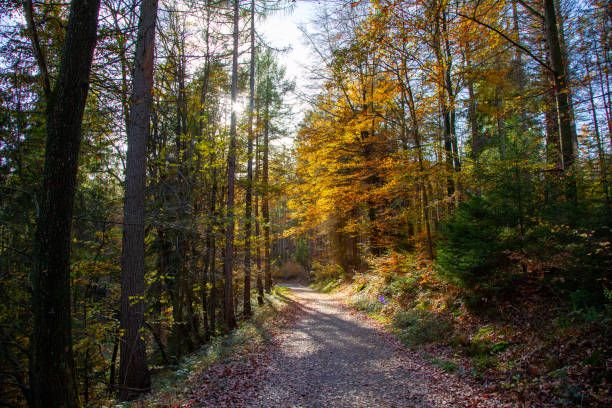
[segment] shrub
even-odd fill
[[[351,305],[358,309],[367,313],[372,313],[377,314],[381,312],[385,305],[381,301],[373,299],[364,293],[359,293],[356,295],[351,297],[350,300]]]
[[[343,269],[340,265],[336,264],[321,264],[317,262],[313,262],[313,265],[311,273],[312,280],[316,283],[320,283],[333,281],[345,278],[345,273]]]
[[[453,325],[441,315],[427,310],[419,309],[411,309],[396,314],[393,318],[393,326],[400,331],[400,337],[402,341],[410,345],[414,346],[431,343],[444,343],[447,339],[451,338],[454,331]]]
[[[495,280],[495,269],[499,262],[502,249],[500,245],[499,230],[491,220],[494,216],[491,207],[482,197],[473,197],[461,204],[454,215],[443,226],[437,246],[437,265],[442,276],[466,290],[470,291],[482,286],[492,285]]]
[[[405,294],[413,294],[419,287],[419,282],[416,276],[406,275],[401,275],[403,276],[398,276],[392,281],[387,290],[385,294],[389,296],[393,297]]]
[[[308,275],[306,271],[302,265],[292,260],[288,260],[280,266],[280,271],[283,279],[305,279]]]

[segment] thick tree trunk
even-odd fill
[[[224,294],[224,321],[226,326],[226,330],[230,330],[236,327],[233,303],[233,289],[232,289],[234,237],[234,189],[236,162],[236,112],[235,112],[237,93],[238,65],[239,13],[239,0],[234,0],[233,61],[232,66],[231,103],[230,142],[228,156],[227,180],[228,184],[226,207],[226,236],[224,266],[225,289]]]
[[[545,33],[550,57],[551,66],[554,73],[554,88],[560,135],[560,145],[563,170],[569,169],[573,164],[575,157],[574,146],[572,140],[572,116],[568,98],[569,92],[568,78],[561,51],[554,0],[544,0]]]
[[[557,15],[555,9],[554,0],[544,0],[544,22],[546,39],[550,56],[551,67],[554,73],[554,90],[558,122],[562,169],[566,172],[566,185],[565,191],[567,200],[576,204],[577,200],[576,180],[572,174],[568,174],[567,171],[571,169],[575,159],[576,152],[574,148],[573,135],[576,131],[572,116],[572,111],[570,106],[569,95],[570,92],[567,71],[563,59],[557,23]]]
[[[545,103],[544,108],[544,114],[546,134],[546,155],[547,163],[554,166],[557,171],[562,169],[560,148],[559,141],[559,124],[557,116],[554,89],[554,82],[553,73],[548,70],[543,69],[542,75],[544,79],[551,87],[546,91],[544,99]],[[549,51],[547,46],[544,51],[544,53],[549,59]]]
[[[56,85],[48,96],[46,118],[47,133],[40,212],[36,233],[37,264],[33,274],[33,303],[34,327],[32,339],[32,362],[30,375],[31,403],[32,407],[80,407],[72,347],[70,293],[70,243],[73,209],[81,136],[82,119],[89,87],[89,76],[96,40],[99,1],[72,0],[63,53]]]
[[[575,117],[572,99],[573,101],[572,91],[570,81],[570,62],[565,38],[564,19],[562,13],[560,2],[559,0],[553,0],[556,12],[557,20],[557,25],[561,55],[564,67],[564,71],[566,76],[568,109],[570,120],[571,137],[572,149],[575,155],[578,150],[578,143],[576,126],[575,121]]]
[[[124,223],[123,236],[120,325],[122,332],[120,352],[119,399],[130,400],[149,390],[150,386],[150,378],[147,366],[145,345],[141,333],[144,321],[144,284],[145,232],[144,223],[147,143],[149,132],[152,96],[155,32],[158,4],[157,0],[143,0],[141,4],[137,41],[136,46],[132,96],[130,100],[130,122],[127,130],[128,142],[124,204]]]

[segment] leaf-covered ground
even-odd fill
[[[461,407],[496,407],[517,406],[511,400],[488,390],[470,379],[449,373],[404,346],[377,321],[347,306],[342,297],[317,292],[302,286],[292,286],[292,299],[288,308],[276,320],[271,328],[268,344],[258,343],[229,358],[194,375],[187,381],[185,397],[181,405],[187,407]]]

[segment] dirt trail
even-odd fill
[[[383,330],[378,322],[346,306],[340,298],[297,285],[288,285],[292,290],[295,301],[299,303],[302,311],[296,323],[287,330],[272,353],[263,372],[255,400],[251,400],[246,406],[259,407],[455,407],[461,406],[498,407],[508,406],[464,378],[448,374],[400,344],[393,336]]]

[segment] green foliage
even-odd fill
[[[611,280],[612,260],[610,218],[595,200],[586,199],[577,205],[572,205],[565,200],[551,201],[551,197],[566,188],[567,180],[550,179],[538,187],[534,173],[538,167],[520,159],[523,152],[512,152],[515,163],[509,159],[497,162],[497,167],[481,168],[474,175],[483,182],[483,191],[478,195],[469,196],[449,218],[442,224],[436,249],[438,271],[443,278],[462,288],[469,303],[479,302],[482,296],[517,293],[521,281],[554,290],[564,298],[572,308],[581,308],[591,305],[606,304],[605,292]],[[542,188],[546,189],[544,197],[537,190]]]
[[[308,270],[310,266],[310,251],[308,241],[305,237],[298,237],[296,240],[296,247],[295,251],[292,256],[293,260],[301,265],[306,270]]]
[[[452,323],[439,314],[425,309],[410,309],[398,313],[393,316],[392,324],[398,330],[400,338],[403,342],[412,346],[422,345],[432,343],[445,343],[448,339],[452,337],[454,330]]]
[[[496,226],[494,213],[489,202],[481,197],[475,196],[462,203],[454,215],[444,224],[437,247],[437,263],[443,276],[466,290],[474,290],[481,286],[490,284],[494,280],[495,267],[499,264],[501,253],[503,247],[500,238],[501,229]]]
[[[411,275],[401,275],[394,278],[391,283],[387,287],[384,294],[387,296],[394,297],[402,295],[413,295],[420,287],[420,283],[417,276]]]
[[[356,308],[369,314],[379,314],[383,309],[385,305],[379,300],[372,299],[367,293],[361,292],[356,295],[350,298],[350,304]]]
[[[610,304],[611,300],[606,294],[612,280],[612,252],[610,244],[612,240],[612,231],[608,226],[611,222],[606,216],[600,217],[595,216],[590,219],[581,218],[576,220],[580,225],[572,226],[565,224],[558,225],[544,224],[541,228],[540,234],[542,235],[544,248],[548,248],[547,252],[559,260],[555,269],[555,274],[547,278],[547,282],[568,301],[568,305],[574,310]]]
[[[459,368],[457,364],[452,361],[443,359],[435,358],[433,358],[428,361],[438,366],[447,372],[455,372],[459,370]]]
[[[466,344],[467,354],[474,357],[497,354],[505,351],[510,345],[507,341],[496,338],[494,330],[492,326],[486,326],[478,330],[477,334],[473,337],[471,341]]]

